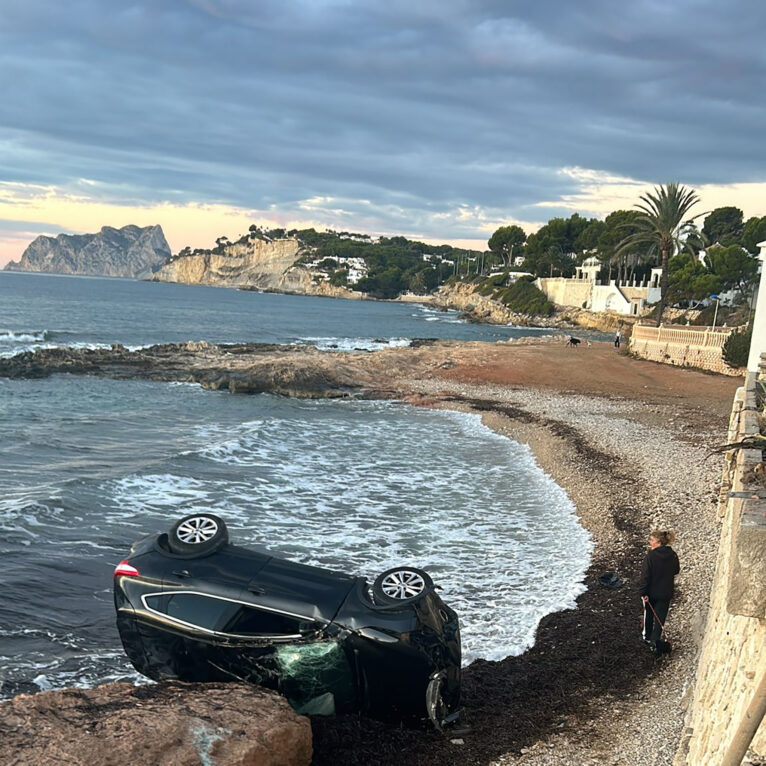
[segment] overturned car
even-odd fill
[[[379,574],[372,587],[362,578],[288,561],[263,549],[254,550],[229,544],[225,521],[211,514],[196,514],[179,519],[168,533],[155,534],[133,544],[129,557],[117,565],[114,574],[114,594],[118,628],[125,651],[137,671],[155,680],[213,681],[240,680],[279,690],[299,713],[328,714],[358,711],[380,720],[411,722],[430,719],[438,729],[455,722],[459,716],[461,649],[457,614],[440,599],[427,572],[403,566]]]

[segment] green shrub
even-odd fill
[[[732,333],[725,342],[722,350],[723,358],[728,366],[734,368],[745,367],[747,364],[749,353],[752,334],[752,327],[749,327],[742,331]]]
[[[551,316],[554,311],[554,305],[548,301],[544,293],[535,286],[531,280],[525,278],[521,278],[511,286],[501,291],[498,297],[508,308],[517,313],[536,316]]]

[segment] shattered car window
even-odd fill
[[[332,640],[305,644],[288,644],[277,647],[275,651],[276,662],[280,671],[280,690],[288,699],[297,712],[307,714],[331,715],[335,713],[336,707],[343,707],[354,699],[354,686],[352,673],[345,654],[338,641]]]

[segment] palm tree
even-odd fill
[[[635,230],[621,241],[617,249],[617,253],[626,252],[629,248],[638,244],[648,246],[648,254],[657,257],[662,267],[660,286],[661,294],[658,310],[657,323],[661,322],[666,303],[668,284],[668,261],[673,254],[687,250],[692,251],[693,238],[688,235],[698,234],[694,220],[705,214],[699,214],[689,219],[684,220],[692,207],[700,201],[696,192],[673,182],[663,186],[655,187],[653,192],[644,194],[640,198],[641,202],[635,206],[640,213],[633,223]]]

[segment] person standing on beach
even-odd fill
[[[657,652],[657,644],[662,632],[660,622],[664,624],[674,592],[674,579],[680,570],[679,558],[671,546],[675,536],[672,531],[653,530],[650,536],[650,550],[643,561],[639,590],[644,609],[643,628],[643,637],[650,645],[651,650]]]

